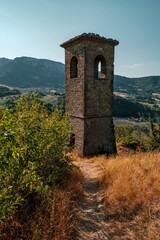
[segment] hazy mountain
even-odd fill
[[[64,86],[64,64],[57,62],[49,60],[43,59],[39,59],[27,57],[19,57],[12,60],[4,58],[0,58],[0,84],[2,84],[13,87],[29,88],[32,87],[53,87],[55,88]],[[138,78],[129,78],[121,76],[115,75],[114,87],[114,91],[121,92],[126,92],[129,94],[152,92],[160,92],[160,76],[154,76]]]
[[[27,57],[19,57],[12,60],[7,60],[3,58],[0,59],[0,84],[8,85],[8,86],[25,88],[36,87],[62,87],[64,84],[64,64],[57,62],[49,60],[43,59],[39,59]]]
[[[4,65],[10,61],[12,60],[5,58],[0,58],[0,67]]]
[[[125,92],[131,94],[138,93],[143,94],[147,92],[160,92],[160,76],[152,76],[137,78],[129,78],[116,75],[115,76],[114,87],[114,91],[121,92]]]

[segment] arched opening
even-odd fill
[[[69,141],[69,146],[70,148],[74,148],[75,146],[75,134],[73,133],[71,133]]]
[[[75,56],[73,57],[72,58],[70,64],[70,78],[77,78],[78,76],[78,60]]]
[[[99,61],[98,66],[98,78],[101,78],[102,66],[101,61]]]
[[[94,63],[94,75],[96,79],[106,79],[106,61],[104,57],[100,55],[96,57]]]

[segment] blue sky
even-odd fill
[[[58,47],[61,43],[71,38],[84,32],[93,32],[105,37],[116,39],[121,43],[116,47],[115,56],[115,74],[131,77],[138,77],[152,75],[160,75],[160,0],[0,0],[0,57],[15,58],[15,57],[26,56],[49,59],[57,61],[64,62],[64,49]]]

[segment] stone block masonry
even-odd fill
[[[62,44],[61,47],[65,48],[65,73],[66,95],[66,111],[70,114],[71,122],[73,123],[75,138],[75,148],[80,156],[88,156],[100,154],[116,154],[116,148],[112,115],[113,89],[114,65],[114,47],[119,44],[117,40],[109,39],[100,36],[96,34],[84,33]]]

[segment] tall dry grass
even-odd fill
[[[13,212],[8,218],[6,222],[0,224],[0,239],[7,240],[68,240],[76,238],[76,231],[78,222],[77,217],[77,203],[79,199],[83,194],[82,181],[82,176],[79,170],[74,169],[70,174],[68,181],[62,186],[58,188],[51,191],[46,199],[32,199],[30,206],[28,201],[18,212]]]
[[[126,232],[122,239],[146,239],[150,240],[153,239],[160,240],[160,152],[154,152],[152,153],[139,153],[128,156],[118,156],[113,158],[107,159],[109,160],[100,158],[99,163],[103,170],[103,178],[101,175],[101,182],[103,182],[105,191],[104,198],[105,213],[109,223],[111,223],[110,228],[114,227],[115,231],[121,231]]]
[[[131,213],[139,209],[144,209],[150,211],[156,206],[160,199],[160,153],[148,153],[146,154],[142,153],[138,153],[131,156],[125,157],[118,157],[108,160],[104,167],[106,188],[105,195],[105,201],[107,206],[110,205],[108,211],[111,213],[118,213],[123,211],[127,213]]]

